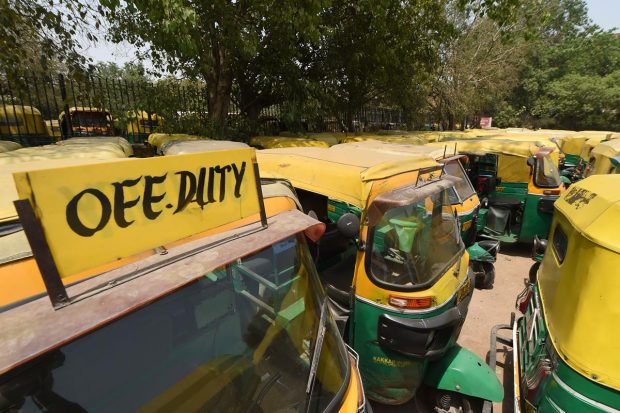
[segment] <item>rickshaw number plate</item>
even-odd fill
[[[456,300],[456,304],[460,303],[464,297],[466,297],[468,294],[472,289],[472,283],[471,278],[468,278],[467,280],[459,290],[457,293]]]

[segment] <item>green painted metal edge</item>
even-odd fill
[[[458,345],[454,345],[441,359],[429,364],[427,372],[424,379],[425,384],[443,390],[452,391],[466,395],[496,402],[502,402],[504,395],[504,390],[494,371],[479,357],[470,351]]]

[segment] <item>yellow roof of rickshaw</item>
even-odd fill
[[[486,139],[459,140],[430,143],[426,145],[437,147],[442,147],[446,145],[456,147],[458,152],[473,153],[478,153],[483,154],[488,153],[509,155],[523,157],[529,157],[537,153],[541,147],[534,142],[510,140],[506,138],[502,139]],[[550,148],[556,148],[553,144]]]
[[[367,134],[357,136],[351,136],[341,139],[340,143],[362,142],[367,141],[376,141],[388,143],[403,144],[422,145],[428,142],[427,140],[421,137],[413,135],[385,135]]]
[[[5,152],[7,152],[19,149],[22,147],[20,144],[12,141],[0,141],[0,153]]]
[[[157,133],[151,133],[148,138],[148,143],[154,146],[159,147],[164,144],[168,142],[182,140],[209,140],[209,138],[204,136],[193,135],[187,134],[179,134]]]
[[[137,110],[139,111],[129,111],[127,114],[130,119],[135,119],[137,118],[143,120],[148,120],[149,116],[148,112],[141,110]],[[158,120],[159,116],[155,113],[151,113],[150,116],[151,116],[151,120]]]
[[[620,237],[617,232],[620,227],[620,189],[620,175],[614,174],[610,175],[593,175],[572,185],[555,203],[555,208],[562,212],[575,228],[588,239],[597,244],[614,251],[620,254]]]
[[[296,187],[324,195],[362,208],[366,206],[367,201],[373,181],[387,178],[397,175],[437,165],[436,161],[426,155],[410,156],[403,163],[403,157],[384,153],[379,153],[352,148],[347,151],[329,148],[307,147],[303,148],[293,148],[262,150],[257,151],[257,157],[260,171],[262,176],[285,177]]]
[[[446,145],[442,148],[430,146],[408,144],[404,143],[394,143],[390,141],[385,142],[370,139],[364,140],[346,142],[332,147],[335,150],[349,150],[352,148],[356,148],[360,150],[379,152],[398,156],[425,155],[437,160],[447,156],[454,155],[454,146]]]
[[[106,109],[101,107],[87,106],[89,107],[83,106],[76,106],[68,108],[70,113],[79,112],[101,112],[109,114],[109,111]]]
[[[0,105],[0,115],[5,116],[8,114],[11,115],[22,115],[26,114],[31,115],[41,115],[41,112],[37,108],[30,106],[25,105],[8,103],[3,103],[5,104]]]
[[[180,140],[182,141],[172,141],[167,143],[161,147],[162,155],[176,155],[200,152],[219,151],[229,149],[248,148],[249,146],[245,143],[233,141],[215,140],[192,140],[186,141]]]
[[[122,137],[110,136],[92,136],[90,137],[77,137],[71,138],[57,142],[56,145],[91,145],[112,144],[117,145],[122,149],[126,156],[133,156],[133,150],[132,146],[126,139]]]
[[[616,156],[620,151],[620,139],[614,139],[610,140],[601,142],[592,149],[592,154],[601,155],[610,158]]]
[[[312,138],[296,137],[270,136],[255,136],[250,139],[250,146],[261,147],[265,149],[285,148],[292,147],[329,147],[330,145],[326,142]]]

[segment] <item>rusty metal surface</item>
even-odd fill
[[[84,281],[67,289],[70,297],[84,297],[68,306],[57,310],[53,309],[47,296],[0,313],[0,375],[45,353],[72,341],[195,281],[216,268],[259,250],[319,223],[319,222],[296,210],[283,212],[268,219],[269,227],[264,229],[258,223],[194,241],[170,249],[166,255],[153,255],[141,261],[127,265]],[[96,287],[115,285],[115,281],[124,277],[130,280],[89,296]],[[137,273],[142,275],[131,279]]]

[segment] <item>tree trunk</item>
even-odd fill
[[[213,64],[209,71],[205,76],[208,92],[208,102],[209,118],[217,128],[224,126],[229,112],[233,79],[233,75],[228,52],[222,47],[215,44],[212,50]]]

